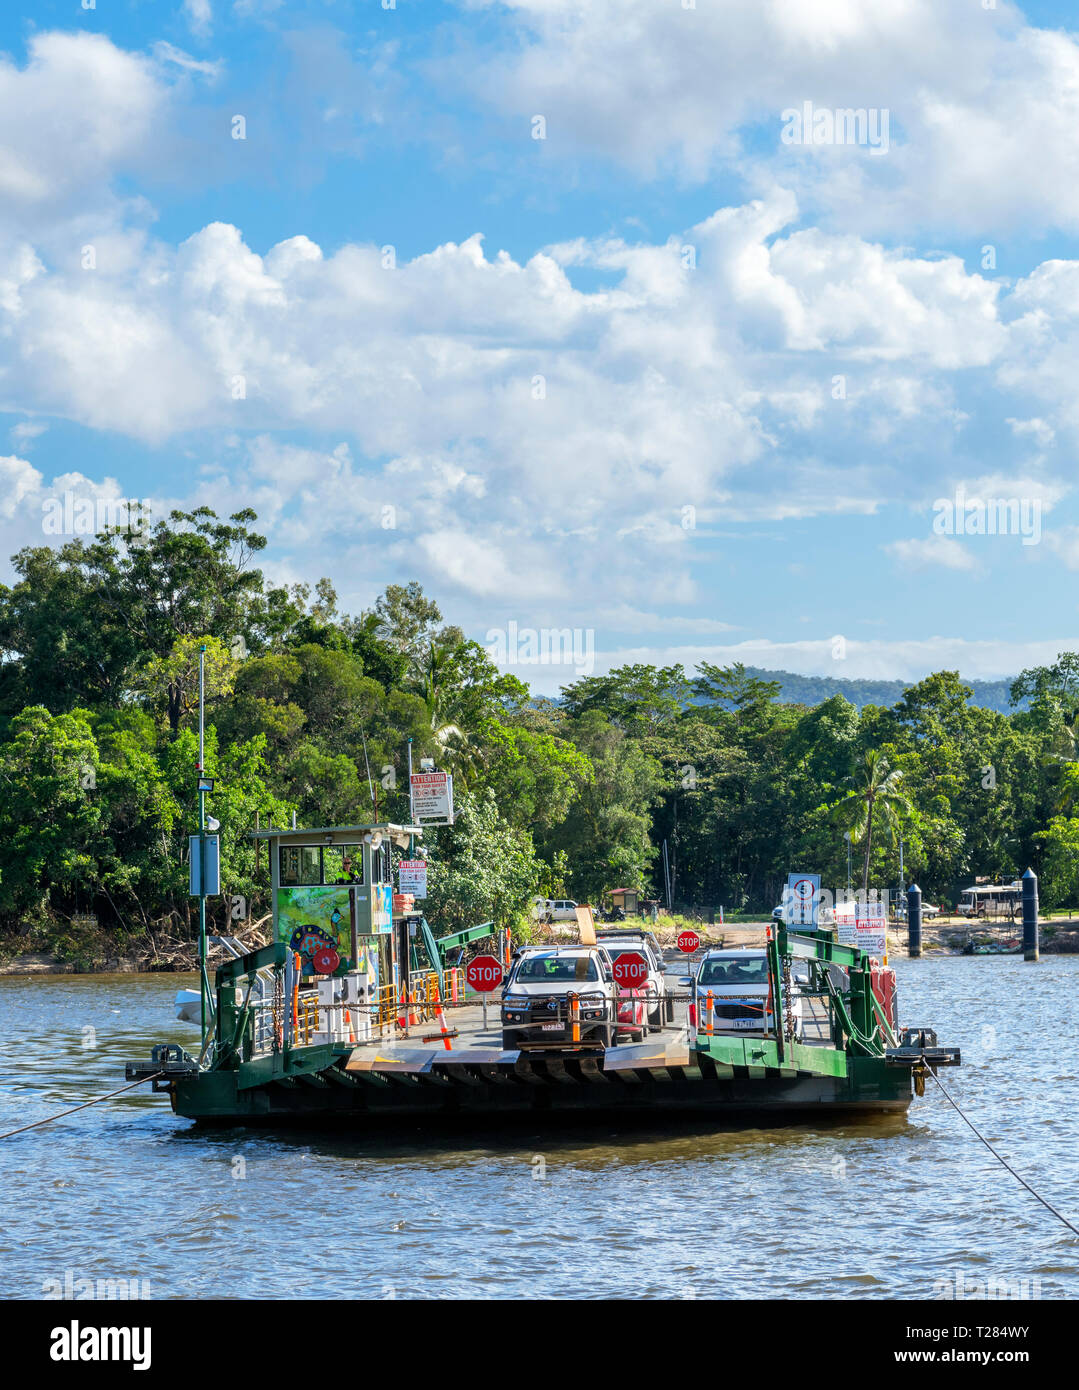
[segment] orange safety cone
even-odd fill
[[[442,1035],[444,1046],[446,1051],[452,1051],[452,1044],[445,1018],[439,990],[435,988],[434,1007],[437,1019]]]

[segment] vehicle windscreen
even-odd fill
[[[516,978],[518,982],[525,983],[594,981],[600,978],[595,960],[589,956],[566,957],[538,957],[525,958],[521,961]]]
[[[603,947],[614,960],[622,954],[633,953],[641,955],[651,968],[651,963],[649,959],[649,954],[643,945],[633,943],[617,945],[604,941]]]
[[[700,984],[707,986],[733,986],[765,984],[768,982],[767,960],[763,955],[742,960],[728,960],[718,959],[704,962],[700,977]]]

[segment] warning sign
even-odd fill
[[[444,772],[425,772],[411,775],[410,780],[411,805],[413,821],[418,824],[452,824],[454,819],[452,775]]]

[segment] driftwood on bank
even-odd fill
[[[149,933],[138,955],[140,969],[147,971],[180,971],[196,969],[198,963],[197,942],[161,930]],[[267,943],[268,937],[264,927],[273,920],[271,912],[254,921],[239,925],[231,934],[245,950],[255,950]],[[228,954],[224,949],[211,943],[208,957],[212,961],[226,959]]]

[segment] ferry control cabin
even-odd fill
[[[299,1000],[295,1028],[304,1035],[304,1020],[322,1020],[317,1032],[326,1032],[326,1020],[332,1020],[330,1041],[365,1041],[381,1020],[392,1015],[398,1001],[414,990],[426,994],[433,980],[443,986],[441,957],[421,911],[415,911],[411,897],[393,893],[391,847],[405,848],[424,833],[421,826],[382,824],[252,831],[253,840],[266,843],[269,854],[274,942],[288,947],[286,994]]]

